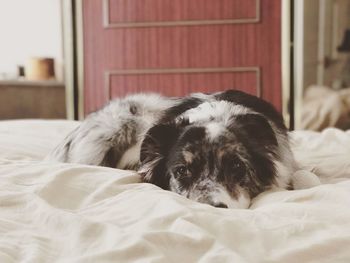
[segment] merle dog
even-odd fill
[[[123,169],[134,169],[138,170],[144,182],[149,182],[197,201],[218,207],[247,208],[251,199],[260,193],[275,187],[286,188],[290,186],[292,174],[296,171],[296,165],[289,144],[288,134],[282,118],[272,105],[261,99],[237,90],[230,90],[211,94],[196,93],[184,98],[169,98],[154,94],[138,94],[114,100],[100,110],[89,115],[76,129],[72,131],[50,155],[49,159],[65,162],[70,162],[113,167]]]

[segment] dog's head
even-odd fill
[[[266,118],[258,114],[246,111],[231,105],[229,110],[224,108],[224,113],[214,114],[202,114],[203,110],[191,111],[175,121],[170,123],[157,125],[150,129],[146,135],[141,148],[141,167],[139,171],[144,181],[157,185],[163,188],[185,196],[190,199],[218,207],[233,208],[249,208],[251,198],[271,187],[275,179],[275,167],[274,162],[277,146],[277,140],[273,130]]]

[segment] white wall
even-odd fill
[[[60,0],[0,0],[0,73],[8,73],[15,74],[17,65],[24,65],[28,58],[40,56],[51,57],[55,58],[56,64],[56,76],[62,81],[62,61],[63,55],[62,38],[61,13]]]

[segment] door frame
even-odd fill
[[[76,62],[77,68],[77,89],[78,93],[77,104],[78,102],[77,109],[78,110],[77,115],[79,120],[83,120],[85,116],[84,101],[84,54],[83,31],[83,0],[77,0],[75,1],[76,7],[75,6],[76,12],[76,44],[77,64]]]
[[[293,59],[292,27],[293,23],[292,16],[293,5],[292,0],[282,0],[281,21],[281,61],[282,99],[282,113],[286,126],[290,129],[294,129],[294,92],[292,79],[293,71],[292,67]]]
[[[66,103],[67,119],[74,120],[81,120],[84,118],[83,101],[84,97],[83,90],[83,45],[82,4],[82,0],[62,0],[61,3],[62,28],[63,34],[63,44],[64,62],[65,66],[64,70],[65,80],[65,89]]]

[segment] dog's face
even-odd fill
[[[229,117],[222,118],[218,116],[190,121],[188,118],[184,121],[158,125],[150,129],[143,142],[141,149],[141,164],[140,173],[144,181],[155,184],[163,188],[185,196],[190,199],[218,207],[231,208],[249,208],[251,198],[271,187],[275,178],[275,167],[273,161],[277,145],[277,141],[273,130],[265,118],[257,114],[244,114],[234,115],[230,113]]]

